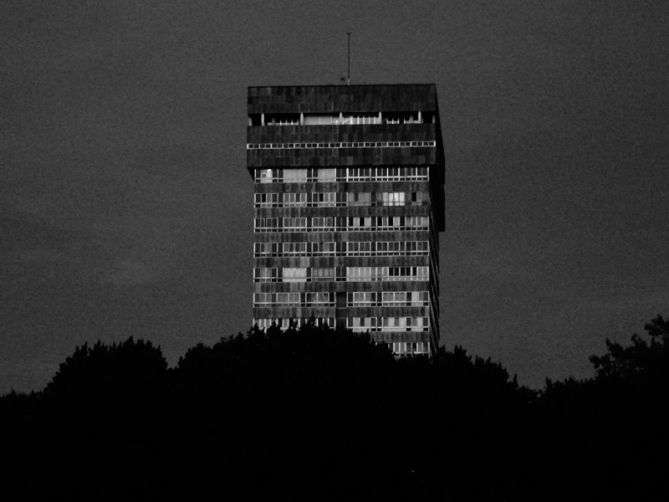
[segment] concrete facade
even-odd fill
[[[254,322],[264,329],[274,323],[285,327],[312,318],[330,325],[342,325],[357,331],[368,331],[375,341],[387,343],[397,355],[430,354],[438,346],[439,334],[438,232],[444,230],[444,161],[435,85],[345,85],[333,86],[250,87],[248,93],[247,167],[254,180]]]

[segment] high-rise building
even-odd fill
[[[431,354],[437,347],[439,336],[438,232],[444,230],[444,159],[435,85],[330,85],[304,86],[250,87],[248,93],[247,167],[255,181],[253,321],[260,327],[298,325],[313,317],[319,323],[348,327],[354,331],[369,332],[373,340],[389,344],[396,355]]]

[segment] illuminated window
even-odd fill
[[[387,206],[405,206],[405,192],[382,192],[382,205]]]
[[[317,170],[317,182],[336,182],[336,168],[321,168]]]
[[[283,282],[306,282],[307,276],[307,267],[300,267],[298,268],[282,268],[282,278]]]
[[[307,169],[284,169],[283,176],[283,181],[286,183],[305,183],[307,180]]]
[[[257,171],[256,181],[258,181],[261,183],[271,183],[275,181],[279,181],[281,172],[281,170],[277,169],[273,169],[261,169]]]

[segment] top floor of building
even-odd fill
[[[379,84],[371,85],[269,86],[248,88],[248,118],[247,149],[264,151],[250,153],[248,168],[264,167],[275,162],[284,167],[297,167],[296,159],[301,157],[308,165],[317,157],[328,157],[327,165],[367,163],[369,155],[379,157],[374,163],[403,164],[405,160],[409,164],[434,165],[443,164],[441,137],[436,89],[434,84]],[[266,152],[265,150],[283,150],[284,152]],[[316,159],[316,165],[326,164]],[[307,151],[316,149],[320,152]],[[382,148],[382,155],[377,155]]]
[[[274,125],[328,125],[340,123],[351,124],[354,119],[360,120],[359,124],[435,123],[438,119],[438,110],[435,84],[378,84],[376,85],[330,85],[308,86],[268,86],[248,88],[248,113],[251,126]]]

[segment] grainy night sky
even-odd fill
[[[21,0],[0,6],[0,238],[0,392],[40,390],[78,343],[122,340],[131,335],[155,341],[173,363],[190,346],[248,329],[251,315],[252,237],[252,181],[245,170],[246,86],[338,83],[346,68],[346,31],[352,31],[352,83],[437,83],[446,155],[446,232],[441,235],[442,343],[502,362],[523,383],[541,387],[545,377],[589,376],[588,354],[603,352],[605,336],[624,341],[657,313],[669,314],[669,4],[665,1],[474,1],[171,1],[55,2]]]

